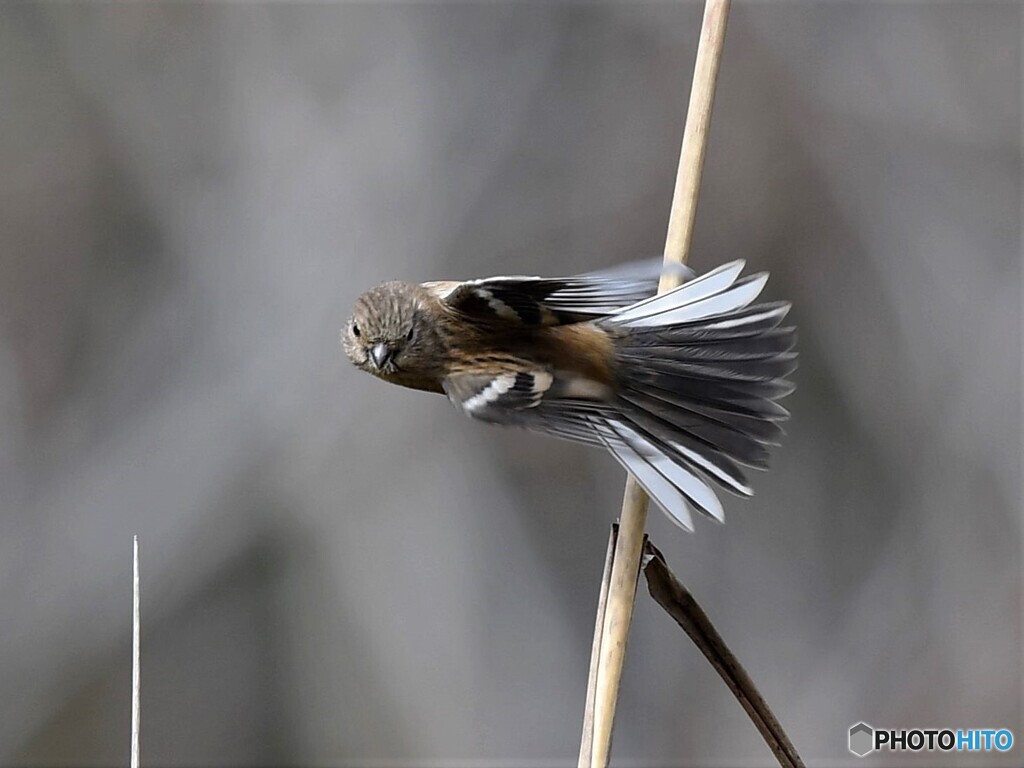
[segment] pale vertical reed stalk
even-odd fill
[[[647,495],[631,476],[627,479],[612,562],[600,639],[593,644],[598,657],[588,689],[588,700],[593,699],[593,736],[589,739],[585,731],[581,741],[580,768],[606,768],[609,759],[612,729],[635,598],[636,587],[643,550],[648,501]],[[697,202],[717,75],[721,58],[730,4],[729,0],[707,0],[705,8],[678,168],[664,255],[666,265],[686,263],[692,238]],[[659,285],[659,293],[678,286],[680,278],[667,269]],[[590,716],[588,711],[584,718],[586,724]]]
[[[132,641],[132,683],[130,768],[139,768],[140,693],[140,586],[139,563],[139,544],[137,534],[133,539],[133,618]]]

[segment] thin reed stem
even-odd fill
[[[600,641],[595,639],[594,648],[598,656],[592,719],[588,708],[584,724],[593,723],[593,735],[589,738],[585,727],[582,745],[591,744],[589,768],[605,768],[609,760],[612,730],[633,610],[636,588],[644,542],[648,501],[647,495],[632,477],[628,476],[619,521],[619,527],[608,583],[608,590]],[[707,0],[705,8],[678,168],[664,255],[666,265],[686,263],[691,242],[715,87],[723,47],[730,0]],[[681,277],[667,270],[658,286],[661,293],[676,286]],[[584,765],[584,755],[581,747],[580,766]]]
[[[139,768],[140,694],[140,587],[139,562],[139,544],[137,534],[133,539],[133,613],[132,646],[132,684],[130,768]]]

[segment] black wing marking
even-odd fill
[[[526,409],[536,408],[554,381],[554,375],[542,369],[507,370],[495,375],[466,373],[450,376],[444,381],[443,386],[450,401],[468,415],[483,421],[514,424],[516,413]]]
[[[432,284],[446,303],[456,311],[483,320],[533,326],[547,326],[571,323],[606,316],[652,296],[656,291],[662,268],[661,261],[648,260],[603,271],[564,278],[546,278],[522,276],[499,277],[455,283]],[[679,271],[684,278],[693,275],[686,267],[672,266],[672,270]]]

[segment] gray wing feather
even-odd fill
[[[542,371],[501,374],[493,377],[468,374],[450,378],[444,385],[450,400],[466,414],[481,421],[524,428],[582,444],[605,447],[630,472],[676,524],[693,531],[691,508],[719,521],[725,519],[721,504],[704,479],[680,462],[678,450],[667,451],[639,425],[628,423],[612,406],[592,401],[565,399],[544,400],[543,396],[550,384],[550,375]]]

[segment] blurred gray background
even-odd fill
[[[159,766],[574,766],[597,592],[608,527],[619,508],[624,473],[603,453],[470,422],[441,398],[386,386],[348,366],[337,339],[354,297],[377,281],[583,271],[658,253],[662,246],[701,14],[698,4],[135,5],[5,4],[0,11],[0,765],[103,766],[128,762],[131,534],[141,535],[143,559],[143,763]],[[1006,727],[1021,731],[1021,5],[1015,4],[736,4],[732,10],[691,261],[699,271],[738,257],[772,273],[767,297],[792,299],[803,355],[788,438],[751,502],[727,499],[729,522],[685,535],[653,511],[649,530],[751,672],[810,764],[852,765],[845,732],[858,719],[883,727]],[[771,765],[771,757],[736,702],[671,621],[642,593],[630,645],[613,753],[619,766]],[[948,757],[944,764],[1021,764],[1020,746],[1009,757]],[[905,765],[943,762],[911,755]]]

